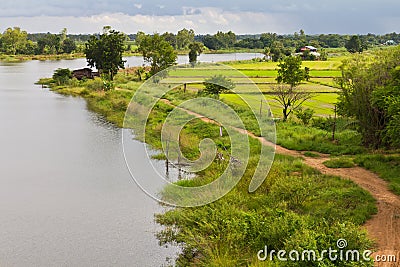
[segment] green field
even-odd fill
[[[216,69],[208,64],[200,64],[194,68],[188,67],[178,67],[169,72],[168,77],[161,82],[174,84],[189,83],[188,89],[196,91],[203,89],[202,81],[208,77],[218,74],[224,75],[232,79],[236,84],[235,92],[253,93],[249,90],[257,90],[261,91],[271,108],[272,113],[276,117],[281,117],[282,110],[280,105],[273,97],[274,88],[277,84],[276,82],[278,63],[274,62],[264,62],[243,61],[239,62],[228,62],[224,64],[235,69]],[[338,68],[342,62],[338,59],[325,61],[304,61],[302,66],[310,68],[310,82],[304,82],[298,86],[299,90],[303,90],[314,94],[312,98],[308,100],[304,103],[304,107],[311,108],[315,111],[315,116],[327,117],[334,114],[333,110],[338,96],[338,90],[333,78],[341,76],[341,72]],[[232,94],[224,94],[220,97],[229,103],[244,105],[239,96]],[[260,105],[261,97],[254,91],[255,95],[248,96],[251,105],[258,109]]]

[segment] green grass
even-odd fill
[[[328,160],[322,163],[327,167],[330,168],[351,168],[355,166],[355,165],[352,159],[343,157],[339,158],[336,158]]]
[[[400,155],[392,155],[370,154],[363,154],[356,157],[354,161],[360,166],[370,170],[376,173],[383,179],[389,182],[389,187],[395,194],[400,195]]]
[[[365,152],[365,150],[361,144],[361,136],[356,131],[350,130],[343,130],[336,133],[336,142],[331,141],[331,131],[320,129],[310,126],[306,127],[292,122],[279,122],[277,125],[277,144],[292,150],[303,151],[314,151],[324,153],[337,155],[348,154],[359,154]]]
[[[308,100],[304,103],[304,107],[312,108],[315,112],[315,116],[320,116],[324,117],[334,115],[334,105],[337,101],[338,94],[334,93],[324,93],[322,94],[316,94],[312,98]],[[264,96],[268,103],[274,116],[274,117],[282,118],[282,108],[280,104],[276,101],[272,95],[265,94]],[[245,107],[246,105],[241,99],[238,95],[232,94],[223,94],[220,98],[229,103]],[[249,100],[249,104],[255,108],[255,110],[259,109],[260,103],[261,98],[257,95],[248,95],[247,97]]]
[[[303,155],[307,157],[318,158],[320,157],[320,155],[316,153],[308,151],[304,152]]]

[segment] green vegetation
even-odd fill
[[[355,166],[353,160],[349,158],[342,157],[340,158],[336,158],[328,160],[322,163],[327,167],[330,168],[351,168]]]
[[[311,98],[311,94],[307,92],[301,91],[295,89],[299,84],[309,76],[308,68],[301,70],[301,64],[302,62],[300,57],[288,56],[281,62],[278,65],[279,68],[276,80],[279,84],[285,83],[291,87],[283,86],[276,86],[274,91],[275,95],[274,97],[276,101],[280,103],[282,106],[283,121],[286,121],[288,117],[292,112],[292,111],[300,108],[303,103],[307,100]],[[308,120],[312,118],[310,117]]]
[[[189,50],[189,62],[193,67],[197,62],[197,58],[203,51],[203,44],[199,42],[194,42],[189,45],[190,52]]]
[[[363,139],[363,143],[374,148],[385,147],[389,147],[396,148],[400,147],[400,139],[399,135],[400,125],[400,67],[400,47],[375,52],[371,55],[357,55],[350,58],[341,67],[343,75],[341,78],[337,79],[341,87],[338,105],[340,113],[349,117],[353,117],[357,120]]]
[[[206,94],[207,95],[211,95],[218,99],[220,94],[227,92],[233,89],[235,86],[231,79],[225,77],[225,76],[220,75],[216,75],[210,78],[209,78],[204,81],[204,87],[205,87],[201,92]]]
[[[355,35],[354,35],[346,42],[345,46],[347,50],[351,53],[353,53],[362,52],[364,48],[363,44],[362,44],[360,39],[359,36]]]
[[[307,157],[318,158],[320,157],[320,155],[316,153],[308,151],[304,152],[303,155]]]
[[[142,53],[143,57],[146,62],[150,63],[151,66],[150,75],[151,76],[175,64],[177,57],[177,55],[172,46],[166,41],[158,34],[154,34],[153,36],[149,35],[144,35],[140,38],[138,51]]]
[[[354,161],[360,166],[370,170],[376,173],[383,179],[389,182],[389,187],[392,191],[398,195],[400,195],[400,156],[397,154],[392,155],[372,154],[365,154],[361,155],[357,155]]]
[[[56,70],[53,75],[52,78],[57,85],[66,85],[72,77],[72,72],[68,69],[60,69],[60,68]]]
[[[312,249],[319,250],[336,246],[336,241],[341,237],[348,241],[348,249],[370,249],[373,245],[360,226],[376,212],[375,201],[369,194],[350,181],[322,174],[304,164],[301,158],[277,155],[267,179],[255,193],[248,193],[248,187],[259,158],[260,144],[257,140],[250,138],[250,160],[244,176],[231,192],[219,200],[203,207],[189,208],[176,208],[157,215],[155,220],[165,227],[157,234],[161,244],[180,244],[182,251],[177,260],[177,266],[318,266],[315,262],[282,263],[277,260],[261,262],[257,259],[257,252],[265,246],[272,250]],[[329,58],[326,62],[301,62],[301,68],[309,66],[310,80],[321,79],[320,73],[325,72],[324,85],[304,82],[295,85],[306,92],[313,92],[313,97],[304,102],[304,109],[294,111],[296,116],[289,116],[285,122],[277,120],[277,143],[289,149],[304,151],[303,155],[307,157],[319,157],[319,152],[337,156],[323,163],[330,168],[350,168],[357,165],[373,170],[389,182],[391,189],[400,195],[400,158],[397,154],[387,155],[365,154],[370,151],[363,144],[363,135],[359,131],[359,122],[352,117],[334,116],[333,108],[337,101],[338,91],[333,85],[340,63]],[[100,79],[78,81],[73,78],[59,87],[55,79],[40,80],[40,83],[51,84],[52,89],[60,93],[85,97],[90,108],[102,114],[109,120],[121,126],[127,106],[133,94],[141,84],[141,74],[137,75],[138,68],[121,71],[114,78],[115,90],[105,91]],[[219,136],[219,126],[198,119],[194,119],[184,126],[180,138],[183,155],[194,160],[201,155],[198,146],[200,139],[209,138],[216,142],[218,152],[229,158],[230,139],[227,135]],[[204,76],[213,72],[202,64],[197,64],[193,67],[175,67],[164,80],[170,82],[183,76],[188,83],[184,90],[177,87],[162,97],[175,105],[198,96],[201,91],[207,90],[204,85]],[[281,107],[275,100],[272,93],[278,65],[271,62],[232,62],[230,65],[249,73],[260,75],[251,79],[258,82],[261,90],[272,107],[272,112],[280,111]],[[173,107],[163,101],[158,101],[146,124],[146,136],[136,136],[156,148],[161,148],[160,137],[162,124]],[[248,130],[259,136],[261,132],[249,107],[235,94],[224,92],[219,98],[234,110],[243,121]],[[206,184],[217,178],[227,165],[227,161],[219,162],[215,160],[210,167],[200,172],[194,179],[177,181],[180,185],[191,186]],[[260,104],[261,98],[252,92],[247,92],[249,97],[249,105],[265,116],[267,112]],[[324,262],[320,265],[329,266],[372,266],[372,262]],[[229,76],[229,70],[219,73],[237,83],[242,78]],[[236,89],[247,88],[248,84],[238,83]],[[165,156],[159,153],[152,158],[163,160]],[[273,75],[269,80],[263,77]],[[396,82],[387,85],[397,86]],[[164,195],[170,193],[166,188]],[[228,152],[222,148],[228,146]],[[395,70],[392,77],[397,77]]]
[[[103,34],[97,37],[93,35],[86,44],[85,52],[87,61],[90,67],[96,67],[101,75],[105,75],[106,78],[112,81],[120,68],[124,68],[124,64],[125,62],[122,58],[123,48],[126,37],[124,34],[117,31],[111,30],[112,29],[106,26],[103,30]]]

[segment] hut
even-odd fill
[[[73,70],[72,74],[74,78],[79,79],[77,80],[82,80],[84,78],[93,79],[95,77],[99,77],[99,73],[97,72],[93,72],[92,69],[88,68],[85,68],[81,69]]]

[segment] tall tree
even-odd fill
[[[300,57],[288,56],[282,61],[278,65],[278,75],[276,79],[279,85],[275,89],[275,95],[274,99],[278,101],[282,105],[283,121],[286,121],[288,117],[292,111],[298,108],[307,100],[313,96],[309,93],[305,92],[296,88],[307,76],[307,72],[306,69],[301,69],[301,64],[302,62]]]
[[[65,53],[69,54],[76,50],[77,48],[75,41],[69,38],[66,38],[62,43],[61,48],[63,53]]]
[[[23,50],[28,41],[27,38],[27,32],[25,31],[21,31],[20,27],[16,27],[12,28],[7,28],[4,32],[1,38],[3,51],[9,54],[11,54],[15,55],[19,50]]]
[[[311,93],[300,90],[297,87],[293,88],[287,85],[283,84],[279,84],[273,88],[274,92],[274,98],[282,107],[282,112],[283,118],[281,120],[286,121],[291,113],[301,107],[304,102],[312,97]]]
[[[56,54],[60,53],[61,49],[61,46],[60,35],[48,33],[43,36],[39,38],[37,42],[38,46],[38,54]]]
[[[270,55],[273,61],[276,62],[282,59],[285,55],[285,49],[282,42],[278,41],[273,41],[270,46]]]
[[[177,36],[175,34],[167,32],[166,31],[163,35],[162,33],[162,37],[168,42],[176,49],[177,49]]]
[[[150,75],[153,75],[175,64],[177,58],[177,54],[171,44],[166,41],[163,37],[158,34],[154,34],[153,36],[149,35],[142,36],[139,44],[138,51],[142,53],[143,57],[146,62],[150,63],[151,66]]]
[[[203,44],[199,42],[194,42],[189,45],[190,52],[189,50],[189,61],[192,66],[194,66],[195,65],[197,61],[197,57],[203,52]]]
[[[176,39],[177,49],[184,49],[188,48],[189,44],[193,43],[194,41],[194,36],[195,34],[193,30],[192,29],[188,30],[185,28],[177,32]]]
[[[345,47],[350,53],[354,53],[361,52],[363,51],[363,47],[360,39],[359,36],[355,35],[354,35],[346,42]]]
[[[301,67],[302,61],[300,57],[296,56],[287,56],[283,61],[279,62],[278,67],[278,75],[276,79],[277,83],[283,83],[288,84],[292,88],[296,86],[302,82],[305,78],[305,71],[301,69]]]
[[[124,50],[124,43],[126,39],[126,35],[120,32],[106,28],[100,36],[91,36],[89,40],[85,45],[85,51],[87,62],[90,67],[96,67],[102,75],[104,74],[112,81],[115,75],[120,68],[124,68],[124,64],[125,62],[122,58],[122,54]]]

